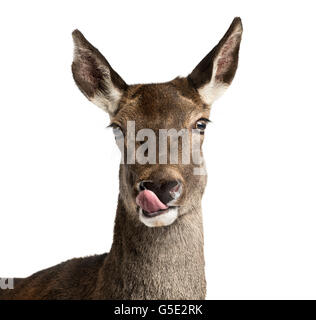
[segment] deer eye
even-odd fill
[[[205,118],[202,118],[198,120],[195,125],[195,129],[199,130],[201,134],[203,134],[206,128],[208,122],[209,122],[211,121]]]

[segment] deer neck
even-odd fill
[[[204,299],[206,289],[204,269],[203,232],[201,209],[200,202],[192,211],[180,217],[171,225],[167,227],[149,228],[130,215],[123,202],[119,196],[112,248],[101,271],[104,285],[105,298],[118,299]]]

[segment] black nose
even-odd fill
[[[172,181],[155,182],[151,181],[144,181],[140,182],[140,190],[144,190],[146,189],[151,191],[155,193],[162,203],[167,204],[171,201],[176,199],[180,196],[181,192],[181,184],[178,180],[174,180]]]

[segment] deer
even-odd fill
[[[75,83],[87,99],[108,113],[115,138],[120,141],[123,151],[127,149],[127,122],[134,121],[136,132],[147,127],[156,133],[161,129],[187,129],[190,135],[199,141],[199,152],[203,160],[198,165],[191,163],[131,163],[121,162],[119,172],[119,191],[112,246],[108,253],[80,258],[74,258],[34,274],[26,278],[14,278],[14,289],[0,290],[0,299],[19,299],[24,300],[41,299],[143,300],[202,300],[206,298],[206,287],[202,209],[201,203],[207,180],[202,147],[204,136],[213,102],[223,94],[231,83],[237,70],[239,51],[243,29],[241,19],[236,17],[220,41],[201,61],[187,77],[178,77],[168,82],[162,83],[128,85],[111,66],[105,58],[93,45],[89,43],[79,30],[73,31],[74,53],[72,72]],[[145,137],[143,141],[134,141],[140,147],[146,144]],[[201,169],[205,174],[193,174],[196,168]]]

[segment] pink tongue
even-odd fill
[[[136,203],[144,210],[150,213],[157,212],[157,211],[167,209],[168,207],[159,200],[155,193],[149,190],[145,190],[140,192],[136,198]]]

